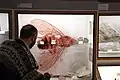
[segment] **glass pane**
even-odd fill
[[[9,21],[8,17],[8,13],[0,13],[0,43],[7,39],[9,39],[9,24],[8,19]]]
[[[119,23],[120,19],[120,16],[99,16],[99,57],[120,57],[120,21]]]
[[[92,52],[93,44],[93,23],[94,15],[69,15],[45,14],[20,14],[18,15],[19,27],[19,31],[23,25],[29,24],[33,24],[38,30],[39,31],[38,36],[36,43],[36,44],[31,50],[31,51],[33,54],[39,65],[39,71],[42,73],[47,72],[51,73],[54,77],[57,76],[62,77],[62,78],[66,76],[67,77],[79,78],[76,76],[84,76],[89,75],[91,74],[92,62],[92,54],[89,54]],[[44,37],[52,37],[50,41],[51,41],[50,44],[45,46],[46,42],[41,39]],[[53,35],[54,37],[51,36]],[[46,48],[47,46],[47,50]]]
[[[120,66],[98,66],[98,69],[100,73],[100,75],[102,79],[103,80],[120,80]]]

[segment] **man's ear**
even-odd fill
[[[32,41],[34,41],[37,37],[37,35],[33,35],[35,36],[31,36],[30,39]]]
[[[32,36],[28,39],[31,41],[34,41],[34,36]]]

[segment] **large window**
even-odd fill
[[[102,80],[120,80],[120,66],[99,66],[98,69]]]
[[[53,11],[47,12],[43,11],[24,11],[17,11],[18,25],[18,30],[17,28],[18,35],[17,35],[19,38],[19,32],[23,25],[30,24],[34,25],[37,29],[39,33],[37,39],[36,44],[31,50],[32,53],[37,61],[39,65],[39,71],[43,73],[45,72],[49,72],[51,74],[55,76],[71,76],[69,77],[76,76],[83,76],[90,75],[91,77],[91,73],[93,69],[92,61],[93,57],[93,44],[94,46],[93,37],[93,30],[95,18],[95,12],[80,12],[74,11],[68,12],[62,11],[64,12],[58,11]],[[51,38],[49,46],[51,48],[46,48],[42,46],[46,44],[46,42],[42,41],[42,39],[44,36],[48,37],[52,35],[54,35],[55,36]],[[61,40],[62,40],[62,42],[58,42]]]
[[[106,14],[108,13],[104,14],[106,13],[99,15],[99,57],[120,57],[120,21],[119,23],[120,19],[120,15],[116,14],[108,14],[110,13]]]
[[[0,43],[4,41],[5,40],[12,38],[12,34],[11,29],[12,29],[11,24],[11,20],[10,22],[11,18],[10,20],[11,16],[11,11],[7,10],[0,10]]]

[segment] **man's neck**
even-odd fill
[[[22,40],[26,45],[27,46],[29,47],[29,40],[25,39],[21,39],[21,37],[20,40]]]

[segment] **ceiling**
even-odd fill
[[[113,3],[120,2],[120,0],[98,0],[98,2],[102,2]]]
[[[98,2],[109,3],[113,3],[120,2],[120,0],[61,0],[64,1],[77,1],[86,2],[84,1],[91,2],[95,1]]]

